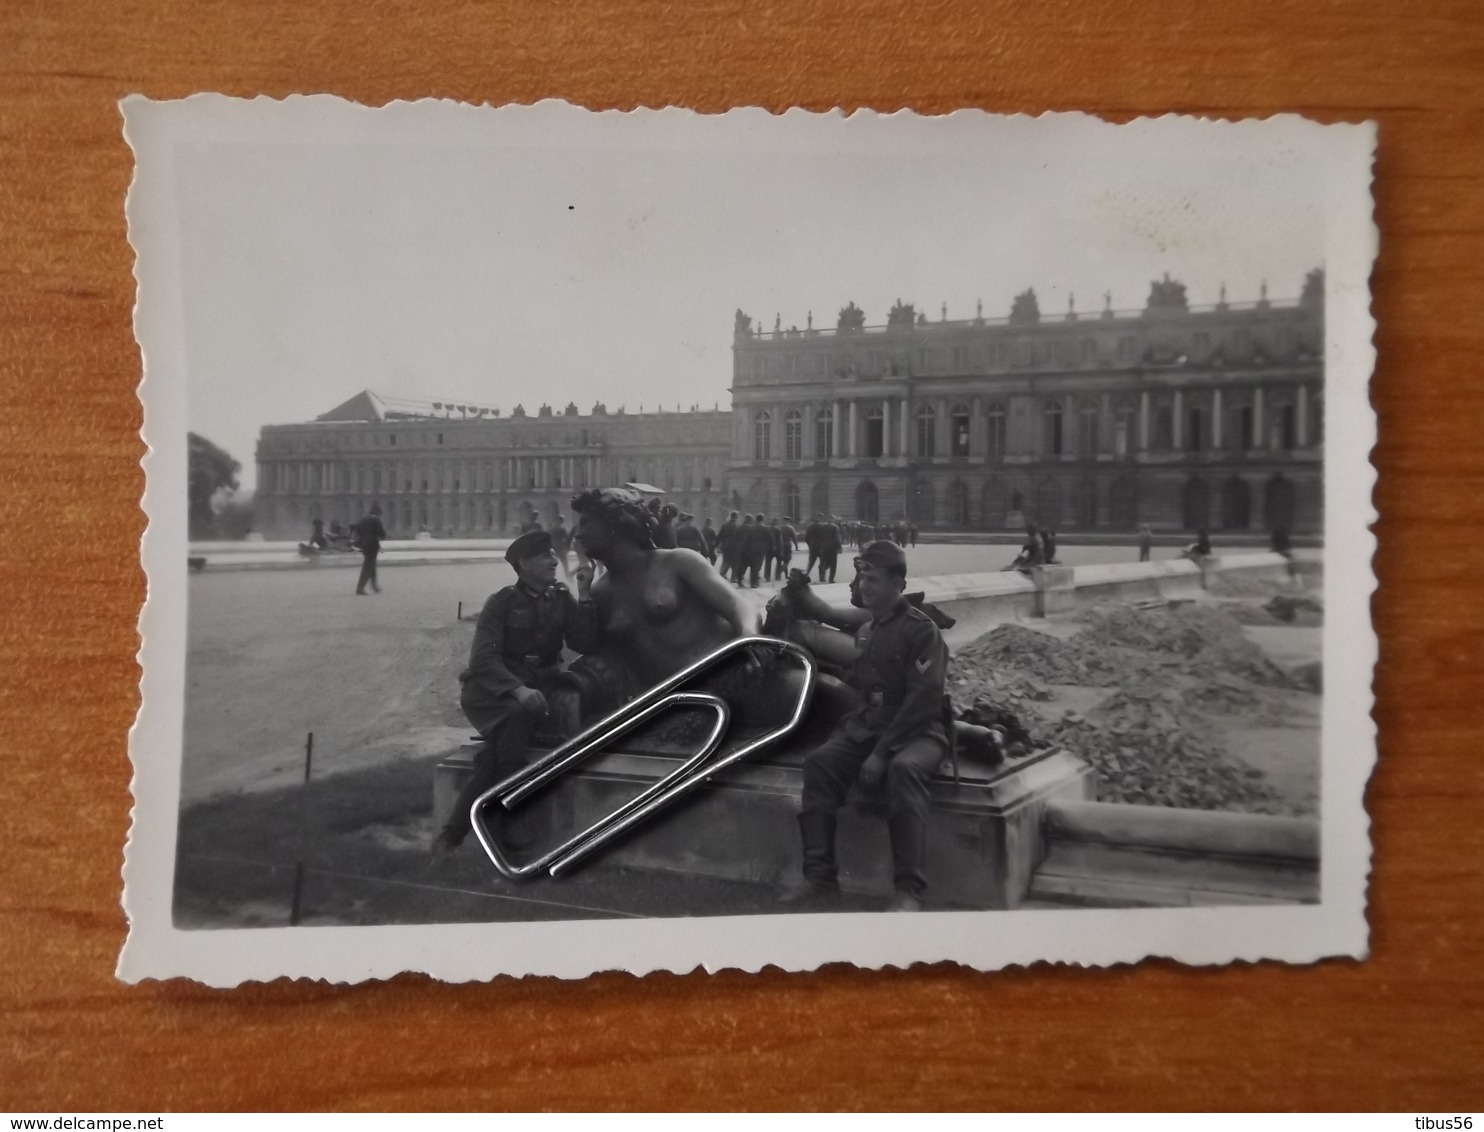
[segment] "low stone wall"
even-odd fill
[[[1273,903],[1310,903],[1319,900],[1320,844],[1319,822],[1313,819],[1059,799],[1048,805],[1043,815],[1044,858],[1039,863],[1029,891],[1033,900],[1084,906],[1180,906]]]
[[[1042,814],[1053,801],[1091,799],[1094,787],[1091,769],[1066,752],[1052,750],[992,770],[961,765],[959,780],[940,774],[929,783],[934,816],[930,824],[927,868],[930,898],[935,904],[978,909],[1015,908],[1024,901],[1036,866],[1044,854]],[[802,850],[797,823],[803,771],[794,763],[749,763],[729,769],[717,782],[631,832],[601,856],[602,865],[774,884],[799,876]],[[676,759],[624,752],[601,753],[520,808],[510,829],[516,860],[532,857],[604,816],[675,767]],[[890,897],[893,881],[884,799],[863,796],[857,788],[840,816],[836,846],[842,888],[856,894]],[[465,747],[440,763],[435,776],[435,808],[440,823],[471,771],[474,747]],[[468,850],[481,852],[473,837]]]

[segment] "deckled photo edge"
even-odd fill
[[[1358,743],[1366,759],[1339,768],[1348,798],[1324,790],[1323,904],[1317,908],[1144,910],[1134,931],[1116,911],[948,912],[872,921],[872,939],[842,938],[833,917],[680,918],[613,924],[596,921],[326,928],[300,933],[274,928],[179,931],[170,922],[172,862],[178,801],[179,686],[184,677],[184,524],[181,520],[186,391],[176,268],[161,248],[172,248],[168,152],[195,123],[157,115],[160,104],[125,101],[126,133],[137,159],[128,199],[130,240],[136,255],[135,330],[145,368],[138,390],[144,413],[147,526],[141,548],[149,585],[140,618],[141,705],[130,739],[135,808],[125,855],[123,903],[131,925],[117,972],[126,981],[184,975],[219,987],[286,976],[352,981],[418,970],[451,982],[531,973],[577,978],[599,971],[811,969],[836,960],[876,967],[950,960],[985,970],[1043,962],[1101,966],[1160,956],[1198,965],[1273,959],[1295,962],[1365,953],[1365,886],[1371,851],[1363,799],[1375,752],[1371,686],[1376,646],[1367,607],[1376,584],[1372,566],[1375,417],[1367,394],[1374,353],[1368,282],[1376,247],[1370,176],[1375,127],[1305,125],[1356,141],[1348,159],[1366,167],[1335,174],[1350,242],[1339,248],[1330,234],[1325,267],[1333,272],[1329,309],[1342,317],[1327,324],[1326,390],[1345,389],[1345,419],[1337,412],[1325,456],[1326,597],[1339,593],[1367,608],[1365,620],[1338,617],[1324,621],[1325,662],[1340,659],[1346,691],[1364,695],[1365,714],[1327,678],[1323,709],[1326,752],[1335,730]],[[773,122],[919,117],[906,108],[889,114],[789,111]],[[555,954],[551,946],[579,924],[592,940],[580,954]],[[1189,120],[1171,115],[1137,120],[1118,129]],[[1189,937],[1220,924],[1219,945]],[[194,112],[234,100],[187,100]],[[392,103],[386,109],[422,112],[427,103]],[[1344,821],[1329,821],[1336,805],[1349,808]],[[1264,930],[1246,938],[1241,926],[1260,923]],[[693,114],[669,107],[653,114]],[[1081,940],[1071,946],[1061,924]],[[984,939],[1004,931],[1017,939]],[[276,105],[291,112],[294,98]],[[1090,955],[1088,936],[1101,944]]]

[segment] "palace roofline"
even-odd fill
[[[583,414],[571,401],[563,411],[557,411],[549,405],[542,405],[535,414],[527,413],[519,403],[508,415],[496,406],[463,400],[441,400],[409,398],[379,393],[368,388],[310,422],[315,424],[395,422],[461,423],[518,421],[525,423],[627,419],[730,414],[731,409],[721,409],[719,404],[711,410],[698,408],[668,410],[663,408],[629,413],[623,405],[611,411],[601,401],[595,404],[592,411]]]

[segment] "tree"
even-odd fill
[[[225,492],[229,498],[238,488],[241,465],[230,454],[209,440],[194,433],[188,433],[188,489],[190,534],[196,537],[214,532],[216,514],[212,501],[218,492]]]

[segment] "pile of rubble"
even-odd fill
[[[1214,716],[1242,714],[1244,718],[1280,722],[1288,710],[1279,690],[1292,687],[1292,680],[1244,635],[1239,617],[1221,607],[1183,604],[1154,607],[1114,606],[1087,612],[1077,633],[1066,641],[1016,625],[1001,625],[956,653],[950,686],[955,702],[963,708],[981,695],[1009,708],[1029,724],[1039,744],[1062,746],[1079,755],[1095,769],[1100,800],[1208,809],[1233,809],[1262,812],[1282,809],[1279,797],[1265,784],[1262,774],[1230,758]],[[1052,685],[1113,688],[1113,693],[1091,710],[1045,719],[1045,703],[1053,698]]]
[[[1076,754],[1093,767],[1098,781],[1098,800],[1212,810],[1275,811],[1282,809],[1278,795],[1266,784],[1261,771],[1243,766],[1230,758],[1219,739],[1182,707],[1183,696],[1168,689],[1151,696],[1119,691],[1087,714],[1068,712],[1051,725],[1045,739]]]

